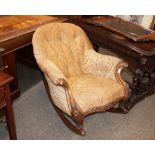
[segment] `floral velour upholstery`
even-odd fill
[[[118,101],[126,99],[128,95],[128,88],[126,84],[121,77],[120,72],[122,68],[128,65],[120,59],[112,56],[104,55],[98,53],[94,50],[92,45],[84,31],[79,27],[73,24],[67,23],[51,23],[40,27],[36,31],[33,36],[33,41],[34,55],[39,66],[46,78],[49,88],[51,96],[56,107],[69,116],[72,116],[72,112],[74,109],[71,104],[72,100],[74,100],[76,107],[80,112],[83,117],[93,112],[100,111],[104,111],[110,108],[115,105]],[[66,87],[62,85],[65,80]]]

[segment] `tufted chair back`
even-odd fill
[[[44,27],[43,25],[41,28],[42,29],[38,29],[36,35],[40,36],[39,37],[35,36],[38,40],[37,42],[40,49],[39,50],[35,50],[33,51],[38,53],[34,53],[36,56],[39,62],[38,58],[41,54],[43,56],[44,54],[45,59],[47,58],[51,60],[62,72],[65,76],[67,78],[73,75],[77,75],[82,74],[81,66],[84,60],[84,52],[87,51],[92,48],[92,46],[89,40],[86,35],[79,27],[72,24],[64,23],[63,26],[59,23],[54,23],[54,27],[53,24],[49,24]]]

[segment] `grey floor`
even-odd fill
[[[140,102],[126,115],[122,114],[102,113],[94,114],[89,116],[85,119],[84,126],[87,132],[86,136],[82,137],[75,134],[66,127],[60,119],[54,110],[52,106],[46,93],[40,72],[36,70],[21,64],[18,64],[18,69],[19,85],[22,93],[20,97],[14,101],[14,109],[18,140],[26,139],[30,140],[39,139],[41,140],[46,139],[86,139],[127,139],[155,139],[155,95],[146,98]],[[5,123],[0,123],[0,139],[9,139],[8,134]]]

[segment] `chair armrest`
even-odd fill
[[[128,98],[129,94],[129,88],[127,84],[124,80],[121,75],[121,71],[126,67],[128,67],[128,64],[125,62],[120,62],[120,64],[119,62],[115,68],[115,70],[114,77],[115,75],[115,80],[124,87],[125,94],[124,99],[125,100]]]
[[[92,49],[88,51],[86,51],[86,52],[84,60],[85,60],[82,66],[84,73],[89,74],[89,73],[100,76],[104,77],[108,77],[114,80],[118,83],[122,85],[126,90],[126,94],[128,97],[128,86],[121,76],[121,72],[123,68],[128,67],[128,64],[122,60],[118,58],[113,56],[105,55],[98,53]]]
[[[79,113],[79,109],[77,107],[76,101],[75,101],[71,92],[71,90],[65,77],[61,71],[50,61],[46,60],[44,64],[40,64],[38,63],[43,72],[44,72],[45,76],[47,76],[49,80],[57,86],[60,86],[64,88],[66,93],[67,102],[71,115],[75,115],[74,116]]]
[[[40,61],[44,63],[41,63],[37,61],[38,64],[41,69],[45,75],[46,76],[48,77],[50,81],[56,85],[58,85],[59,81],[59,79],[63,78],[61,79],[66,79],[62,72],[60,71],[58,67],[56,67],[56,65],[49,60],[44,60],[46,61],[41,60],[43,61]]]
[[[57,81],[57,86],[61,86],[65,89],[66,93],[67,102],[69,106],[71,115],[75,117],[79,117],[77,116],[80,115],[80,118],[82,113],[78,107],[76,102],[73,96],[70,88],[67,81],[65,79],[61,78],[60,77]]]
[[[107,55],[105,55],[98,53],[92,49],[91,50],[84,52],[86,53],[85,55],[84,62],[82,66],[83,70],[85,73],[89,73],[105,77],[110,77],[114,80],[116,80],[115,76],[111,76],[114,75],[115,75],[115,71],[118,67],[118,64],[122,64],[121,63],[125,64],[124,61],[116,57],[111,56]],[[126,63],[125,67],[127,65]]]

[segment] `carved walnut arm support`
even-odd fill
[[[63,74],[51,61],[46,60],[44,64],[43,63],[41,67],[42,69],[45,74],[45,76],[47,76],[51,82],[55,84],[56,86],[60,86],[64,88],[66,93],[67,101],[68,106],[71,114],[75,116],[78,115],[79,111],[75,101],[72,94],[69,86],[64,75]]]
[[[59,78],[57,81],[57,85],[60,86],[61,86],[65,89],[67,98],[67,101],[71,108],[71,115],[74,116],[74,117],[79,119],[80,118],[77,118],[82,116],[82,114],[78,108],[75,100],[73,97],[72,92],[71,94],[71,90],[66,80],[62,78]]]
[[[115,74],[114,72],[116,80],[119,84],[123,85],[125,89],[125,94],[124,99],[125,101],[128,97],[129,93],[129,89],[127,84],[124,80],[121,75],[121,71],[125,68],[129,66],[128,65],[126,62],[121,62],[117,64],[115,68]]]

